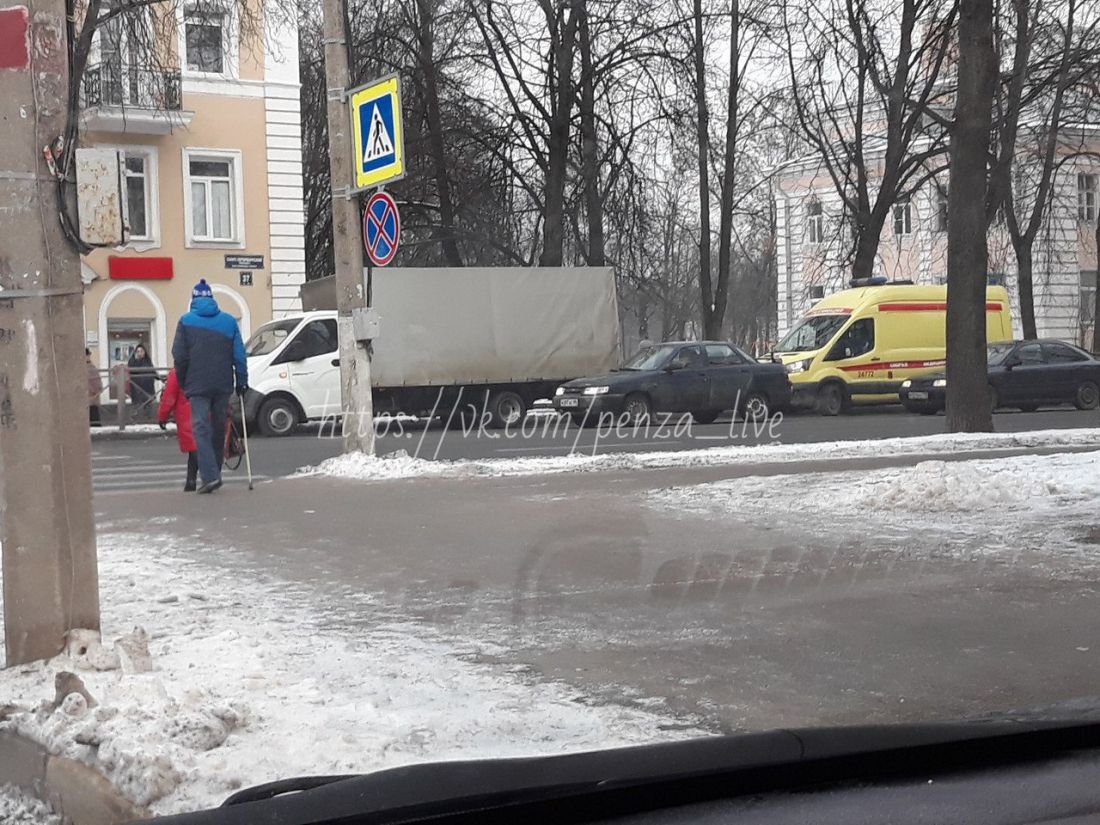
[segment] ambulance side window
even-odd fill
[[[825,360],[832,361],[856,357],[872,351],[875,343],[874,320],[870,318],[856,320],[843,334],[830,351]]]

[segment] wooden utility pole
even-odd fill
[[[344,0],[322,0],[323,34],[327,95],[327,110],[332,197],[334,248],[342,399],[344,451],[374,454],[374,434],[369,349],[355,340],[352,322],[352,311],[366,307],[363,273],[364,252],[360,211],[357,199],[348,195],[353,178],[351,121],[346,94],[350,81],[347,44],[349,35],[344,10]]]
[[[79,257],[61,230],[56,179],[44,161],[43,150],[64,133],[69,89],[65,0],[25,0],[19,5],[0,0],[0,167],[0,534],[3,544],[4,635],[7,666],[54,656],[63,650],[66,631],[77,628],[99,629],[98,579],[92,502],[87,373],[84,355],[83,301]]]

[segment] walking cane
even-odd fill
[[[248,487],[249,491],[253,491],[253,482],[248,442],[247,419],[243,395],[238,393],[239,404],[241,415],[244,450],[248,479]]]

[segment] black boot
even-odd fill
[[[197,481],[195,477],[191,477],[189,476],[186,480],[183,489],[184,492],[195,492],[197,487]]]

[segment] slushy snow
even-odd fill
[[[0,786],[0,822],[4,825],[62,825],[61,817],[54,813],[48,805],[26,794],[18,788],[8,785]]]
[[[497,477],[617,470],[622,471],[769,463],[792,463],[892,456],[936,455],[967,451],[1009,450],[1023,448],[1100,447],[1100,433],[1093,428],[1012,433],[958,434],[871,440],[784,445],[780,444],[755,446],[741,445],[714,447],[695,450],[596,454],[578,451],[563,456],[498,459],[429,460],[413,457],[403,450],[380,458],[354,452],[331,458],[318,465],[300,469],[297,476],[325,476],[349,480],[372,481],[419,478]]]
[[[232,580],[201,564],[178,540],[157,535],[101,534],[100,572],[105,650],[0,671],[0,701],[24,708],[2,725],[44,743],[49,750],[96,766],[128,799],[162,814],[215,806],[237,788],[300,775],[367,772],[404,763],[573,751],[644,742],[673,735],[661,729],[673,721],[640,706],[595,705],[570,687],[530,680],[519,673],[479,663],[480,657],[496,652],[485,643],[439,638],[420,625],[356,626],[338,634],[285,583]],[[113,666],[113,641],[141,625],[148,631],[153,670],[145,673],[93,669]],[[71,692],[57,708],[53,706],[55,677],[64,670],[78,674],[95,705]]]

